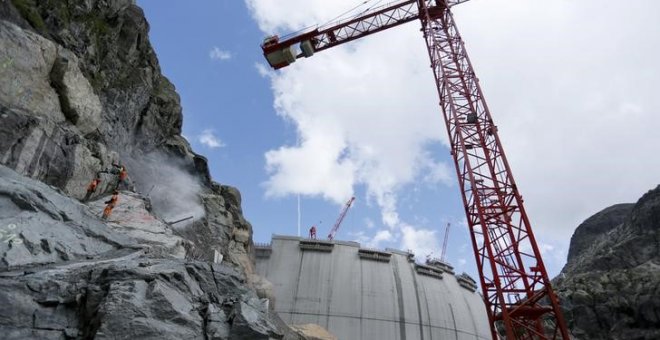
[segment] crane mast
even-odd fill
[[[440,105],[451,145],[451,151],[460,187],[476,263],[493,339],[497,339],[500,334],[509,339],[570,339],[557,297],[553,290],[519,192],[506,157],[495,125],[450,9],[454,5],[468,0],[408,0],[380,7],[351,20],[320,28],[295,36],[280,42],[277,36],[267,38],[262,46],[266,58],[273,68],[278,69],[293,63],[298,57],[310,57],[316,52],[418,19],[420,20],[440,101]],[[337,223],[343,218],[344,211]]]
[[[355,197],[351,197],[347,202],[341,212],[339,216],[331,230],[328,236],[328,240],[333,240],[338,230],[346,215],[348,211],[355,199]]]

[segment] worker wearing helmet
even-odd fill
[[[118,200],[118,196],[119,192],[115,189],[109,201],[103,202],[107,205],[106,206],[103,212],[102,218],[105,220],[107,219],[116,205]]]

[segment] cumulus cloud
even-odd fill
[[[541,3],[518,0],[474,0],[456,7],[454,12],[493,115],[537,236],[558,249],[565,249],[573,229],[583,220],[597,211],[614,203],[634,201],[644,192],[658,183],[660,159],[654,156],[660,137],[654,130],[660,123],[660,98],[655,94],[660,73],[656,63],[660,56],[660,2],[642,1],[613,3],[606,7],[596,0]],[[292,193],[319,195],[340,204],[350,196],[355,185],[365,185],[368,194],[381,208],[383,222],[395,237],[400,230],[402,245],[425,240],[417,235],[431,232],[402,221],[397,211],[397,199],[402,188],[413,182],[440,183],[453,179],[453,165],[428,153],[428,145],[447,141],[427,56],[418,23],[410,23],[318,54],[277,72],[261,70],[271,80],[277,113],[295,126],[302,142],[270,151],[266,157],[271,176],[266,186],[271,194],[285,195]],[[354,1],[309,0],[302,6],[295,0],[245,0],[264,33],[291,32],[316,23],[323,23],[355,5]],[[313,175],[295,164],[313,165],[322,175]]]
[[[401,227],[402,233],[402,243],[403,249],[408,249],[413,251],[419,257],[422,255],[430,255],[440,249],[438,244],[435,230],[416,228],[410,225],[404,225]]]
[[[388,242],[393,240],[394,236],[389,230],[380,230],[368,241],[366,242],[366,246],[372,248],[379,248],[383,242]]]
[[[434,161],[431,156],[427,157],[422,159],[424,173],[423,177],[424,181],[428,184],[436,184],[440,183],[442,184],[449,185],[453,184],[457,180],[452,177],[456,175],[452,167],[446,163]]]
[[[212,149],[224,147],[225,145],[216,135],[215,137],[215,132],[211,129],[206,129],[202,131],[202,132],[198,137],[198,141],[202,144]]]
[[[214,47],[213,47],[209,53],[209,56],[212,60],[223,61],[231,59],[232,56],[230,52],[228,51],[223,50],[216,46]]]

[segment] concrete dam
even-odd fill
[[[465,274],[455,275],[451,265],[437,261],[426,264],[416,263],[413,254],[393,249],[378,250],[362,248],[358,242],[316,240],[275,235],[270,244],[256,245],[256,257],[257,271],[272,283],[275,297],[274,309],[287,324],[304,324],[311,323],[321,325],[342,340],[391,340],[490,339],[490,331],[485,307],[474,280]]]

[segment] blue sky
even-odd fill
[[[253,224],[255,242],[269,242],[271,234],[296,234],[298,193],[302,193],[302,233],[321,221],[318,234],[325,237],[351,193],[357,197],[336,238],[356,241],[379,247],[416,248],[418,259],[433,251],[439,253],[446,223],[452,222],[448,259],[459,270],[476,276],[453,166],[445,143],[446,137],[422,39],[416,22],[301,60],[281,72],[268,72],[259,46],[267,32],[285,33],[316,23],[323,23],[363,1],[230,0],[201,0],[197,2],[138,0],[151,26],[150,37],[165,75],[174,83],[181,97],[184,114],[184,134],[197,152],[207,156],[214,180],[241,189],[245,217]],[[660,76],[654,63],[660,56],[658,33],[658,3],[646,0],[603,8],[597,0],[576,3],[566,0],[542,4],[519,0],[472,0],[454,11],[500,132],[551,275],[563,266],[573,228],[590,215],[614,203],[631,202],[658,183],[659,161],[649,156],[660,141],[650,127],[660,106],[652,91]],[[613,19],[629,23],[623,27],[609,25]],[[621,172],[634,172],[638,176],[623,177]],[[620,60],[635,60],[622,65]]]

